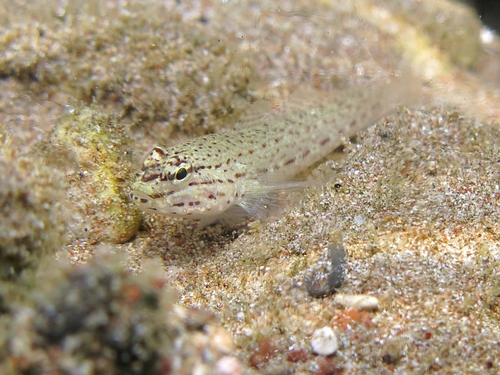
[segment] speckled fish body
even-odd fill
[[[351,137],[393,110],[399,104],[414,101],[416,84],[406,79],[398,78],[369,85],[360,85],[345,91],[333,93],[321,93],[310,90],[294,95],[278,109],[271,112],[259,113],[250,109],[235,126],[235,130],[206,136],[169,148],[155,147],[147,157],[132,189],[131,198],[146,211],[180,217],[210,219],[232,212],[233,208],[241,208],[251,216],[259,215],[270,206],[269,202],[277,192],[302,185],[292,177],[336,149],[342,142],[342,137]]]

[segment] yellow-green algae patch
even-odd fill
[[[66,168],[69,185],[68,194],[71,201],[83,220],[83,231],[88,233],[90,241],[107,241],[115,243],[121,243],[126,241],[138,231],[142,218],[142,214],[128,198],[127,188],[130,184],[130,175],[132,167],[131,146],[131,139],[126,133],[124,126],[118,123],[113,116],[99,111],[95,108],[80,108],[61,119],[53,130],[50,139],[52,146],[49,150],[53,157],[67,161],[73,159],[74,163]],[[60,163],[62,160],[52,160]]]

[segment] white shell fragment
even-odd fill
[[[374,296],[358,294],[360,295],[338,294],[334,297],[334,302],[346,308],[357,308],[363,310],[375,310],[379,308],[379,300]]]
[[[338,348],[338,342],[337,338],[335,334],[331,328],[326,326],[322,328],[315,330],[312,336],[311,343],[312,348],[313,352],[320,355],[327,356],[334,354]]]

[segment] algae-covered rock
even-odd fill
[[[17,279],[27,269],[32,269],[37,267],[41,257],[47,254],[54,254],[65,242],[68,215],[64,206],[65,186],[62,174],[53,168],[43,165],[42,161],[35,157],[21,156],[4,144],[0,152],[0,280]]]
[[[57,158],[53,162],[63,165],[69,161],[73,161],[70,166],[66,166],[69,185],[68,193],[76,211],[78,211],[83,220],[82,233],[87,232],[90,241],[107,241],[115,243],[121,243],[126,241],[135,234],[141,223],[142,215],[134,205],[128,200],[127,189],[130,183],[129,178],[132,165],[131,150],[131,140],[125,132],[124,126],[119,124],[114,117],[92,108],[82,108],[77,110],[61,119],[52,132],[50,141],[54,147],[47,153],[48,157]]]
[[[139,275],[132,275],[122,264],[124,260],[122,255],[112,255],[110,246],[103,246],[96,253],[95,257],[89,264],[75,266],[52,259],[42,265],[37,276],[37,284],[21,303],[12,308],[11,314],[0,315],[0,374],[95,374],[138,375],[173,374],[184,375],[196,373],[215,374],[244,373],[238,360],[231,353],[235,350],[229,333],[217,324],[215,314],[197,309],[187,309],[174,305],[174,294],[166,288],[167,283],[158,260],[145,264],[145,272]]]
[[[121,257],[105,252],[96,256],[96,260],[90,264],[73,267],[67,263],[53,260],[47,263],[42,269],[37,286],[28,300],[17,312],[10,327],[9,351],[11,371],[15,373],[46,374],[81,373],[82,369],[86,369],[85,373],[104,374],[158,374],[162,369],[161,357],[172,344],[170,339],[175,333],[166,326],[166,317],[172,302],[157,272],[148,275],[132,276],[121,264]]]

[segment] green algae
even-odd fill
[[[84,108],[77,109],[61,119],[53,130],[50,139],[51,144],[63,150],[67,154],[66,160],[73,158],[76,163],[76,168],[68,171],[67,175],[69,184],[68,193],[69,199],[85,221],[84,230],[91,241],[106,241],[116,243],[122,243],[129,239],[137,232],[142,220],[142,214],[128,198],[127,188],[130,183],[130,177],[132,166],[132,158],[131,154],[132,140],[127,134],[125,127],[118,122],[115,117],[101,112],[95,108]],[[48,147],[48,156],[54,158],[57,153],[50,154],[52,148]],[[56,163],[61,161],[52,160]]]

